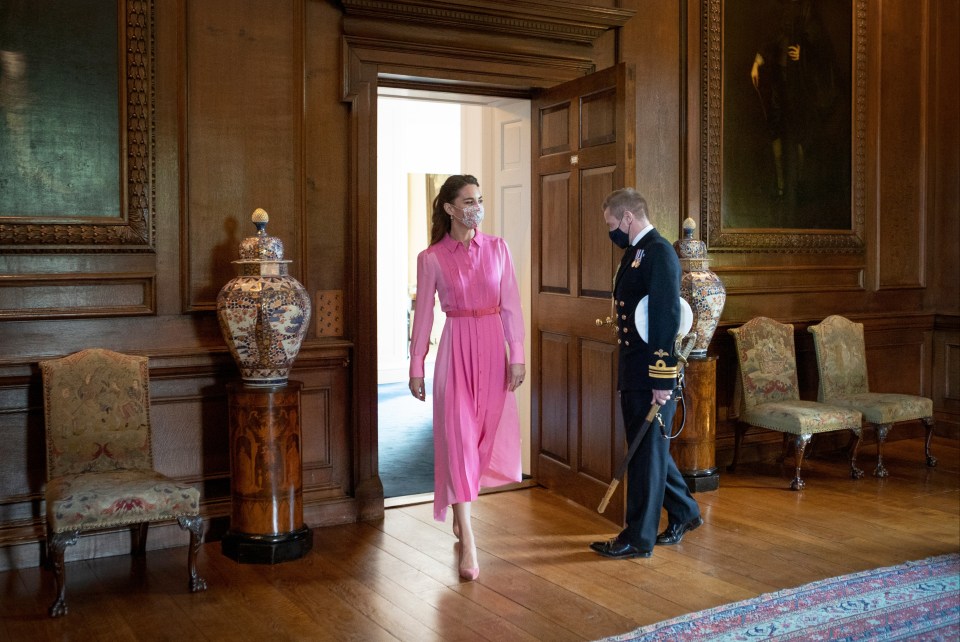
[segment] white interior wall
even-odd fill
[[[408,188],[409,174],[460,174],[460,107],[456,104],[380,97],[378,105],[377,213],[376,222],[377,249],[378,383],[407,381],[409,363],[407,353],[407,314],[410,308],[411,289],[416,287],[416,252],[408,250],[418,238],[423,240],[416,246],[426,248],[429,231],[414,227],[412,234],[407,219],[416,219],[420,213],[407,211],[410,198]]]

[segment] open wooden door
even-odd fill
[[[622,252],[611,243],[601,210],[603,200],[610,191],[635,184],[635,75],[632,67],[622,64],[546,90],[532,102],[532,362],[538,365],[532,388],[532,474],[539,483],[585,506],[596,509],[625,451],[624,432],[616,388],[617,370],[617,344],[613,325],[597,325],[596,320],[606,321],[611,312],[612,280]],[[624,519],[623,483],[604,514],[619,525]]]

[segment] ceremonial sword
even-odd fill
[[[625,456],[615,472],[606,492],[597,509],[599,513],[603,513],[606,509],[611,498],[625,473],[629,463],[639,446],[654,419],[659,419],[660,404],[653,402],[639,430],[630,444]],[[678,375],[678,382],[682,374],[682,370],[693,347],[696,339],[696,333],[692,332],[685,336],[678,335],[675,342],[674,348],[679,366]]]

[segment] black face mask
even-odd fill
[[[625,249],[630,246],[630,236],[618,227],[609,232],[609,237],[613,243],[622,249]]]

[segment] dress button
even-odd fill
[[[630,346],[629,341],[625,341],[625,345],[629,346],[629,344]]]
[[[628,328],[624,327],[622,330],[624,334],[628,333]]]
[[[621,319],[624,320],[628,319],[627,318],[627,315],[621,315]]]

